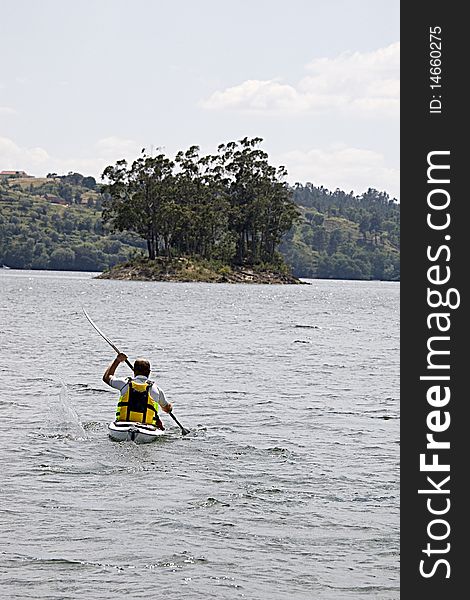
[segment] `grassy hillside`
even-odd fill
[[[294,199],[298,205],[300,216],[299,222],[285,237],[280,249],[295,275],[302,277],[317,277],[323,278],[400,280],[400,251],[399,244],[400,206],[385,194],[372,189],[360,196],[354,196],[337,190],[333,192],[307,184],[307,186],[297,186],[294,192]]]
[[[110,232],[102,223],[102,198],[99,187],[92,178],[73,173],[63,177],[0,179],[0,263],[13,268],[54,269],[101,271],[127,261],[147,255],[145,242],[133,233]],[[295,187],[294,199],[298,206],[300,217],[298,222],[284,237],[280,251],[295,276],[316,278],[400,280],[399,223],[399,206],[385,195],[374,190],[358,197],[338,191],[333,192],[308,185]]]
[[[127,260],[143,251],[145,244],[136,235],[128,233],[112,233],[103,228],[101,220],[101,199],[99,191],[90,189],[79,185],[74,185],[48,179],[18,179],[0,182],[0,263],[14,268],[85,270],[98,271]]]

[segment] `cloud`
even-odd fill
[[[97,141],[96,148],[101,157],[120,157],[114,160],[125,157],[132,157],[132,161],[139,155],[142,148],[136,141],[129,139],[125,139],[114,136],[108,136],[110,137],[103,138]]]
[[[17,115],[18,113],[19,112],[15,109],[11,107],[7,106],[0,106],[0,116],[3,115]]]
[[[0,137],[0,170],[27,170],[21,165],[27,165],[29,169],[38,167],[50,158],[48,154],[44,149],[39,147],[27,148],[23,148],[14,143],[10,138]]]
[[[227,89],[221,92],[217,91],[206,101],[202,105],[209,109],[235,109],[255,111],[269,111],[274,112],[286,110],[302,110],[308,108],[308,102],[290,85],[282,84],[278,81],[274,80],[263,81],[257,80],[248,80],[238,85]]]
[[[331,190],[338,188],[348,192],[352,190],[355,194],[359,194],[371,187],[387,192],[392,197],[399,197],[399,169],[388,166],[383,155],[374,151],[344,146],[339,144],[326,150],[317,148],[306,151],[295,150],[273,157],[273,162],[285,165],[288,171],[288,181],[292,184],[296,182],[306,183],[310,182],[317,186],[323,186]]]
[[[368,53],[352,52],[345,52],[334,58],[318,58],[310,62],[306,67],[308,74],[295,85],[284,83],[278,79],[264,80],[251,79],[221,91],[216,91],[202,103],[203,107],[210,110],[234,110],[275,115],[314,113],[320,113],[330,111],[340,111],[351,114],[383,116],[398,116],[399,108],[399,62],[400,44],[398,42]]]
[[[42,177],[51,172],[62,174],[71,171],[93,176],[98,179],[106,166],[124,158],[131,162],[139,155],[142,146],[132,140],[112,136],[97,141],[93,148],[88,151],[90,158],[73,157],[65,158],[59,158],[52,155],[45,149],[41,147],[22,147],[9,138],[0,137],[0,170],[23,170],[32,175]]]

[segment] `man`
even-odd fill
[[[149,381],[150,369],[150,362],[144,359],[137,359],[134,364],[134,378],[130,377],[123,379],[115,377],[114,374],[119,364],[127,360],[127,356],[120,352],[112,363],[108,366],[103,376],[103,381],[114,389],[120,390],[120,397],[116,412],[116,421],[129,421],[142,423],[163,429],[165,429],[157,413],[159,404],[167,414],[172,411],[172,404],[167,401],[164,394],[153,381]]]

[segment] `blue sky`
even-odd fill
[[[0,26],[0,169],[23,169],[36,176],[73,171],[99,176],[105,166],[121,158],[135,159],[142,148],[161,149],[170,156],[196,143],[203,152],[214,152],[218,144],[248,136],[261,136],[272,163],[286,165],[289,182],[302,181],[359,193],[371,186],[399,196],[399,0],[231,0],[182,0],[175,2],[159,0],[82,0],[78,2],[18,0],[3,5]]]

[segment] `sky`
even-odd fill
[[[0,170],[22,170],[41,178],[51,171],[62,175],[72,171],[99,178],[105,167],[125,157],[131,163],[145,147],[148,155],[161,151],[170,157],[194,144],[200,146],[202,153],[215,153],[219,144],[254,136],[263,138],[262,146],[273,165],[285,165],[288,183],[303,182],[359,194],[372,187],[399,198],[399,0],[79,0],[17,0],[3,3],[0,30]]]

